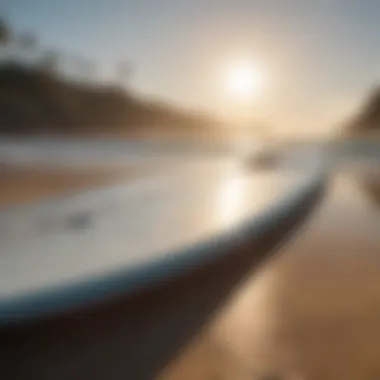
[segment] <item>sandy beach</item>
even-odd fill
[[[325,199],[300,232],[247,280],[205,331],[165,369],[160,379],[171,380],[256,380],[343,379],[348,380],[380,378],[380,210],[377,206],[377,186],[370,188],[371,181],[364,183],[363,179],[346,170],[339,173],[332,180]],[[6,205],[26,202],[86,189],[139,174],[135,170],[120,169],[116,170],[94,169],[83,171],[42,169],[34,170],[19,168],[2,168],[0,192],[0,205]]]
[[[167,368],[162,377],[168,380],[210,379],[215,380],[346,379],[380,379],[380,207],[378,210],[365,187],[352,173],[339,173],[332,182],[327,198],[300,233],[254,276],[250,278],[205,332]]]

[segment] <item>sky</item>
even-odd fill
[[[147,0],[0,0],[0,11],[18,30],[33,31],[46,48],[52,47],[66,54],[82,56],[97,62],[99,77],[111,77],[118,62],[129,61],[134,66],[129,84],[137,93],[172,102],[188,109],[199,109],[230,122],[247,122],[265,129],[282,133],[321,134],[330,132],[338,122],[358,108],[372,87],[380,78],[380,50],[378,46],[380,1],[374,0]],[[238,60],[247,60],[262,68],[264,75],[262,93],[248,102],[239,103],[222,88],[224,67]]]

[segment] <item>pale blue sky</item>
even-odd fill
[[[248,57],[260,63],[267,75],[266,95],[259,101],[253,102],[248,113],[253,118],[275,126],[280,130],[303,131],[323,131],[353,107],[380,77],[380,47],[378,43],[380,35],[380,1],[368,0],[184,0],[0,0],[0,8],[18,29],[35,31],[43,45],[55,47],[63,52],[82,55],[96,61],[102,73],[109,73],[118,61],[131,60],[136,68],[132,80],[133,87],[142,94],[150,94],[192,108],[199,108],[232,119],[247,111],[232,102],[221,91],[220,69],[231,60]]]

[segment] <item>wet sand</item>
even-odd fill
[[[191,347],[167,368],[162,377],[168,380],[184,380],[197,379],[223,380],[338,379],[380,379],[380,208],[377,209],[366,188],[352,174],[340,173],[332,182],[328,197],[300,233],[254,276],[250,278],[216,319],[210,328],[198,337]]]
[[[4,166],[0,168],[0,207],[37,201],[49,197],[61,196],[79,191],[83,191],[107,184],[127,179],[138,174],[137,169],[131,168],[91,168],[87,169],[49,168],[31,168],[19,166]]]

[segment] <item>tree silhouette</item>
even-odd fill
[[[23,32],[17,34],[13,36],[12,43],[12,53],[15,55],[14,58],[16,61],[29,62],[32,57],[32,54],[36,51],[37,43],[37,38],[31,33],[27,32]]]
[[[2,18],[0,16],[0,60],[2,61],[6,59],[8,54],[8,50],[12,35],[10,28],[6,21]]]
[[[91,60],[80,57],[62,54],[53,49],[41,49],[36,36],[32,33],[15,31],[0,17],[0,57],[6,57],[0,68],[0,134],[44,133],[85,134],[93,133],[122,135],[133,134],[144,133],[149,129],[154,133],[171,133],[178,130],[189,131],[198,134],[211,123],[205,118],[182,111],[167,104],[147,101],[133,96],[133,91],[125,91],[122,86],[100,81],[90,85],[89,81],[94,80],[96,73],[96,64]],[[119,84],[128,84],[133,68],[131,62],[124,61],[115,66],[114,77]],[[70,79],[63,75],[65,61],[70,65]],[[28,65],[31,52],[38,61]]]
[[[0,45],[7,45],[11,39],[11,32],[10,28],[8,24],[4,19],[0,17]]]

